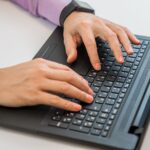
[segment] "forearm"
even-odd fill
[[[72,0],[10,0],[13,2],[19,5],[25,9],[27,10],[34,15],[42,17],[52,22],[57,25],[60,25],[59,20],[60,15],[64,7],[68,5],[71,1]]]

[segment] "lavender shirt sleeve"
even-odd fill
[[[60,15],[64,7],[68,5],[71,1],[72,0],[10,0],[13,2],[19,5],[30,12],[34,15],[39,16],[45,18],[50,21],[57,25],[60,25],[59,21]]]

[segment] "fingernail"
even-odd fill
[[[82,109],[81,105],[75,104],[73,106],[76,111],[80,111]]]
[[[132,48],[130,48],[129,51],[130,54],[133,54],[134,52]]]
[[[96,63],[95,65],[95,69],[98,70],[102,69],[101,68],[101,67],[100,63]]]
[[[124,63],[124,58],[122,57],[120,57],[120,63]]]
[[[93,96],[92,96],[88,94],[87,97],[87,99],[89,103],[93,102]]]
[[[137,41],[140,45],[141,41],[140,40],[136,38]]]

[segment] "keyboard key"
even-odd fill
[[[106,125],[104,128],[105,131],[109,131],[110,130],[110,126]]]
[[[117,83],[118,82],[124,83],[126,79],[127,78],[122,77],[118,77],[117,79]]]
[[[131,79],[127,79],[126,82],[127,83],[129,83],[130,84],[132,80]],[[122,90],[123,90],[123,89],[122,88]],[[125,93],[125,92],[124,91],[124,93]]]
[[[62,116],[58,115],[56,116],[52,116],[52,120],[56,121],[60,121]]]
[[[92,122],[84,122],[83,125],[84,127],[91,128],[93,124]]]
[[[49,124],[47,125],[56,127],[60,128],[64,128],[64,129],[68,128],[68,124],[60,122],[52,121],[52,120],[47,123]]]
[[[121,91],[124,93],[128,92],[127,91],[126,87],[125,89],[124,87]]]
[[[114,107],[117,109],[119,109],[120,105],[120,103],[116,103]]]
[[[93,135],[99,136],[101,132],[101,130],[96,129],[92,129],[91,132],[92,136]]]
[[[100,111],[101,107],[101,105],[99,104],[89,104],[88,106],[88,103],[85,107],[86,109],[96,111]]]
[[[99,92],[98,95],[98,97],[106,98],[108,93],[104,92]]]
[[[124,98],[118,98],[117,101],[118,103],[122,103],[123,99]]]
[[[105,118],[97,118],[96,122],[101,124],[105,124],[106,120]]]
[[[72,130],[84,133],[89,133],[90,129],[86,127],[79,126],[71,125],[70,128],[70,130]]]
[[[141,45],[133,45],[133,48],[140,49],[141,47]]]
[[[70,123],[72,119],[68,117],[63,117],[62,122],[66,123]]]
[[[72,123],[72,124],[80,126],[82,124],[82,120],[74,119]]]
[[[142,45],[142,49],[146,49],[148,47],[146,45]]]
[[[118,96],[118,94],[110,93],[109,96],[110,99],[116,99]]]
[[[67,117],[71,117],[70,118],[74,117],[75,114],[72,112],[69,112],[65,113],[66,118]]]
[[[104,125],[99,123],[95,123],[93,127],[93,128],[97,129],[102,130]]]
[[[107,113],[102,113],[101,112],[100,117],[103,118],[107,119],[108,115]]]
[[[91,87],[94,92],[97,93],[98,92],[100,88],[96,86],[93,86]]]
[[[91,77],[87,77],[86,80],[90,83],[92,83],[94,80],[95,79]]]
[[[103,104],[105,100],[106,99],[102,98],[96,97],[95,102],[101,104]]]
[[[110,88],[113,84],[113,82],[109,81],[105,81],[104,84],[104,86],[109,86]]]
[[[105,113],[110,113],[110,112],[112,108],[112,106],[110,105],[103,105],[102,109],[100,110]]]
[[[108,75],[106,79],[106,80],[114,82],[116,78],[115,76]]]
[[[99,81],[103,82],[105,78],[104,76],[97,76],[95,80],[98,81]]]
[[[139,49],[135,48],[133,49],[134,53],[138,53],[139,51]]]
[[[109,119],[112,120],[116,119],[115,118],[115,115],[111,114]]]
[[[119,94],[120,90],[120,88],[117,88],[113,87],[112,89],[112,93],[114,93]]]
[[[110,91],[110,87],[102,86],[101,89],[102,92],[109,92]]]
[[[117,109],[113,109],[112,112],[113,115],[116,115],[118,111]]]
[[[124,83],[119,82],[115,82],[114,85],[114,86],[118,88],[122,88],[123,84]]]
[[[119,72],[119,76],[121,77],[125,77],[125,79],[128,75],[128,73],[126,72]]]
[[[101,135],[104,137],[107,137],[108,133],[107,131],[102,131]]]
[[[89,117],[86,117],[86,120],[90,122],[94,122],[95,121],[95,117],[91,116],[87,116]]]
[[[98,81],[94,81],[93,86],[100,87],[102,86],[102,82]]]
[[[111,126],[113,122],[112,120],[114,119],[111,120],[108,120],[107,125],[110,125]]]
[[[132,67],[133,64],[129,62],[125,62],[124,65],[126,67]]]
[[[94,111],[90,111],[89,113],[89,117],[90,116],[96,117],[98,114],[98,112]]]
[[[125,95],[125,93],[120,93],[119,96],[121,98],[123,98]]]
[[[148,45],[149,43],[149,41],[145,41],[144,40],[143,45]]]
[[[129,72],[130,70],[130,68],[128,67],[122,67],[122,71],[125,72]]]
[[[49,126],[53,126],[57,127],[57,125],[58,121],[56,121],[50,120],[48,123]]]
[[[106,104],[113,105],[114,105],[115,101],[115,100],[107,98],[109,99],[106,100]]]
[[[85,109],[81,109],[83,110],[80,110],[80,114],[82,114],[86,115],[88,112],[89,111]]]
[[[128,62],[133,63],[135,59],[130,57],[127,57],[126,60]]]
[[[76,114],[75,118],[76,116],[76,120],[77,119],[83,120],[85,117],[85,115],[81,114]]]

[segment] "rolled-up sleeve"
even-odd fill
[[[44,18],[52,22],[57,25],[60,25],[59,19],[60,17],[60,15],[65,6],[66,6],[72,1],[70,0],[10,0],[13,2],[19,5],[30,12],[31,13],[36,16],[39,16]]]

